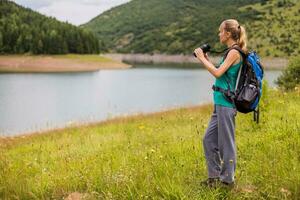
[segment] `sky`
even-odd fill
[[[107,10],[111,8],[122,4],[131,1],[129,0],[12,0],[16,3],[23,6],[39,12],[45,15],[54,17],[61,21],[67,21],[72,24],[79,25],[87,22],[98,15]]]

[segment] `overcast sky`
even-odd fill
[[[130,1],[131,0],[12,0],[15,2],[23,6],[28,7],[32,9],[48,16],[52,16],[59,20],[63,21],[67,21],[75,25],[79,25],[87,22],[91,19],[103,12],[111,8]]]

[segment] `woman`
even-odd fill
[[[214,188],[218,184],[229,186],[234,186],[234,176],[236,165],[235,127],[235,122],[236,110],[233,103],[226,98],[222,92],[215,90],[213,95],[214,97],[214,111],[203,139],[203,143],[207,166],[208,174],[208,179],[201,183]],[[239,70],[242,65],[242,56],[238,50],[230,48],[236,46],[237,46],[245,52],[247,52],[246,45],[246,33],[244,27],[240,26],[236,19],[230,19],[222,22],[219,28],[219,38],[221,43],[226,45],[229,49],[228,53],[225,59],[223,58],[219,67],[214,66],[209,60],[207,54],[204,54],[201,48],[197,48],[194,52],[199,60],[202,62],[205,67],[212,75],[216,77],[215,86],[227,90],[230,85],[231,91],[235,86]]]

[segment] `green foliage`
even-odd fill
[[[42,54],[55,54],[78,53],[85,53],[87,54],[99,52],[99,47],[98,40],[92,32],[77,27],[67,23],[62,23],[51,17],[47,17],[31,10],[18,5],[10,1],[4,0],[0,0],[0,53],[7,54],[23,53]]]
[[[87,199],[197,199],[201,200],[230,199],[297,199],[300,195],[300,133],[299,121],[300,117],[300,97],[299,92],[283,93],[279,91],[265,90],[262,98],[260,123],[256,124],[252,119],[252,115],[238,114],[236,120],[236,139],[238,155],[236,178],[236,188],[230,191],[220,189],[209,189],[200,185],[200,181],[207,177],[206,167],[202,144],[202,139],[212,111],[212,106],[207,106],[191,109],[183,109],[151,115],[117,120],[101,124],[83,127],[77,127],[37,135],[3,139],[0,138],[0,199],[63,199],[74,192],[91,197]]]
[[[295,56],[299,55],[300,51],[300,45],[299,47],[300,39],[300,17],[299,13],[300,7],[300,0],[270,0],[262,4],[256,4],[248,6],[241,8],[241,11],[245,12],[250,9],[254,10],[260,14],[256,20],[251,20],[246,23],[247,29],[248,27],[249,43],[252,48],[256,49],[258,53],[262,56],[284,57]]]
[[[150,0],[146,1],[142,0],[133,0],[126,4],[105,12],[82,26],[94,32],[99,38],[103,51],[109,52],[114,51],[124,53],[156,53],[179,54],[191,54],[193,49],[207,42],[217,47],[219,42],[218,35],[218,29],[222,20],[229,18],[236,18],[242,22],[256,16],[256,11],[250,10],[247,12],[242,12],[238,10],[239,7],[247,5],[254,2],[261,2],[257,0],[198,0]]]
[[[235,18],[239,20],[241,24],[246,26],[249,38],[249,49],[255,49],[261,56],[286,57],[300,54],[300,49],[299,45],[300,41],[299,28],[300,17],[299,13],[300,7],[300,1],[296,0],[245,0],[241,1],[235,0],[152,0],[145,1],[143,0],[133,0],[130,2],[103,13],[83,26],[94,32],[98,37],[101,44],[101,50],[108,52],[135,53],[156,53],[179,54],[191,54],[192,50],[202,44],[207,42],[216,48],[222,49],[218,37],[217,33],[220,22],[225,19],[231,18]]]
[[[278,85],[282,88],[286,90],[293,90],[298,86],[299,88],[300,84],[300,57],[295,57],[290,59],[288,67],[283,71],[280,77],[278,77],[277,82]]]

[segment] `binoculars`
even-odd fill
[[[204,44],[199,48],[201,48],[204,54],[208,52],[210,52],[211,46],[208,44]],[[195,53],[192,54],[196,57],[197,57]]]

